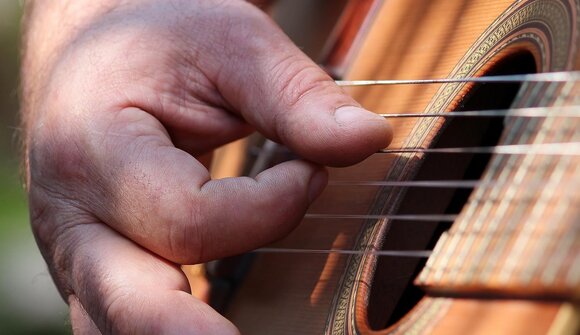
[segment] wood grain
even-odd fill
[[[471,204],[480,217],[462,213],[464,222],[457,222],[438,246],[438,253],[417,283],[438,297],[427,297],[401,320],[387,329],[373,330],[368,321],[367,308],[376,266],[376,257],[349,257],[342,255],[256,255],[252,267],[225,314],[246,334],[395,333],[474,334],[545,334],[555,329],[554,320],[561,319],[565,301],[577,304],[578,281],[566,281],[566,272],[578,263],[578,211],[572,210],[577,202],[578,160],[567,163],[558,182],[551,186],[554,190],[531,194],[535,202],[524,213],[517,207],[508,207],[507,212],[495,205],[489,208]],[[333,66],[344,69],[345,79],[384,79],[439,78],[462,72],[457,64],[469,62],[470,49],[510,6],[521,6],[540,1],[472,0],[391,0],[376,2],[365,23],[356,22],[361,28],[349,57],[335,57]],[[378,113],[417,113],[438,108],[443,112],[457,108],[474,85],[399,86],[354,88],[348,90],[363,106]],[[347,249],[366,248],[390,248],[382,244],[390,222],[382,221],[369,223],[359,220],[305,220],[292,234],[273,246],[290,248]],[[497,43],[469,70],[471,75],[484,75],[505,58],[524,51],[533,56],[539,71],[568,70],[578,69],[579,59],[574,49],[578,44],[577,27],[569,27],[571,49],[562,64],[552,61],[561,48],[546,51],[540,48],[552,38],[532,25],[517,32],[536,36],[539,42],[521,37],[509,43]],[[360,187],[346,191],[328,188],[309,211],[315,213],[360,214],[377,209],[377,199],[385,199],[381,211],[396,211],[403,193]],[[422,155],[374,156],[356,166],[343,169],[331,169],[331,180],[407,180],[414,177],[424,159]],[[391,147],[432,146],[445,124],[440,120],[425,124],[415,120],[393,121],[396,134]],[[545,87],[531,85],[523,90],[528,96],[517,97],[522,106],[578,102],[577,86]],[[549,132],[548,139],[577,140],[578,124],[555,121],[519,129],[508,125],[522,140],[521,131],[527,129],[535,134]],[[543,168],[541,160],[523,157],[506,178],[516,178],[518,167]],[[542,270],[560,261],[553,282],[540,285]],[[572,203],[557,217],[559,203],[554,193]],[[560,162],[546,163],[544,175],[552,177]],[[560,4],[569,5],[575,25],[577,2],[561,0]],[[567,331],[574,331],[576,314],[569,312]],[[557,252],[567,236],[570,246],[564,253]],[[507,270],[514,274],[509,281],[500,279]],[[480,264],[489,264],[490,272],[484,276]],[[483,191],[481,200],[491,201],[495,198]],[[536,204],[544,198],[546,203],[540,214]],[[445,97],[447,87],[453,92],[446,100],[433,97]],[[532,280],[524,282],[525,277],[533,267]],[[498,197],[505,198],[511,190],[503,189]],[[497,172],[506,167],[505,162],[498,162]],[[474,226],[475,218],[481,218],[483,226]],[[549,231],[557,237],[545,239]],[[537,222],[529,229],[524,223]],[[547,221],[557,226],[540,225]],[[394,269],[391,276],[401,275]]]

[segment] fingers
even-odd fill
[[[75,227],[77,231],[68,235],[75,240],[73,244],[77,246],[73,253],[65,256],[70,258],[66,263],[70,264],[66,274],[71,280],[71,290],[75,293],[68,298],[71,305],[71,321],[77,334],[98,334],[96,327],[104,334],[238,334],[237,329],[227,320],[209,307],[186,292],[188,287],[186,278],[179,268],[147,252],[101,224],[89,224]],[[63,243],[72,242],[64,240]]]
[[[202,203],[205,212],[202,216],[202,221],[206,222],[200,235],[203,236],[203,241],[198,241],[204,245],[203,253],[199,252],[201,259],[206,260],[216,257],[221,257],[250,250],[281,238],[289,233],[299,222],[304,215],[310,203],[320,194],[327,182],[327,174],[325,170],[301,161],[293,161],[284,163],[267,170],[258,175],[256,180],[249,178],[232,178],[217,180],[212,180],[204,184],[201,189]]]
[[[307,159],[327,165],[345,165],[357,162],[389,144],[392,134],[390,126],[383,118],[363,109],[350,97],[326,74],[306,56],[261,12],[246,4],[235,3],[243,8],[245,15],[230,18],[223,34],[215,34],[222,41],[214,58],[220,60],[219,64],[213,66],[215,72],[209,76],[214,79],[221,94],[246,120],[271,139],[282,142]],[[206,68],[213,68],[211,62]]]
[[[98,126],[91,122],[91,139],[83,141],[96,145],[88,150],[92,155],[89,159],[97,166],[98,174],[88,179],[97,181],[97,186],[88,188],[91,193],[85,196],[90,199],[86,205],[102,221],[144,247],[167,259],[180,264],[196,263],[242,252],[258,247],[282,237],[297,225],[309,205],[318,195],[326,184],[327,176],[324,168],[302,161],[294,161],[281,164],[263,172],[255,178],[234,178],[219,180],[211,180],[204,166],[188,154],[172,146],[171,142],[160,123],[152,116],[141,110],[130,108],[110,116],[109,123]],[[100,126],[107,131],[95,131]]]

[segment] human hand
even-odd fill
[[[188,294],[188,283],[178,264],[193,264],[247,251],[278,239],[293,229],[326,184],[326,171],[318,164],[342,166],[360,161],[390,142],[391,130],[382,118],[363,110],[293,44],[261,11],[242,1],[200,1],[106,1],[95,4],[86,1],[50,2],[31,14],[23,69],[29,194],[32,227],[38,243],[61,294],[70,305],[73,330],[83,333],[134,333],[139,334],[238,333],[235,327],[211,308]],[[261,173],[258,177],[211,180],[206,167],[196,159],[225,143],[243,137],[255,129],[271,139],[283,143],[310,162],[300,160],[280,164]]]

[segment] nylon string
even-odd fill
[[[473,154],[526,155],[580,156],[580,142],[563,142],[560,143],[522,144],[502,145],[487,147],[425,148],[397,148],[380,150],[379,153],[386,154],[416,153]],[[580,80],[580,71],[572,72],[557,72],[460,78],[447,78],[412,80],[336,80],[336,84],[340,86],[364,86],[461,83],[505,83],[528,82],[574,82]],[[378,114],[385,118],[428,118],[507,117],[520,117],[531,118],[560,117],[575,118],[580,117],[580,106],[571,106],[547,107],[535,107],[470,111],[453,111],[441,113],[404,113]],[[508,182],[470,180],[427,180],[423,181],[330,181],[328,186],[367,186],[400,187],[453,188],[474,188],[500,186]],[[318,254],[333,254],[356,255],[370,254],[378,256],[424,258],[431,256],[432,250],[365,250],[286,248],[272,248],[266,247],[255,250],[251,253]],[[403,221],[440,222],[454,222],[459,214],[409,214],[387,215],[341,214],[308,213],[303,217],[308,220],[325,219],[385,219]],[[278,145],[267,140],[267,155],[263,150],[259,152],[263,156],[271,156],[273,151],[278,150]],[[253,167],[252,171],[254,176],[267,165],[263,157]],[[538,183],[537,187],[542,187],[542,183]]]
[[[568,72],[552,72],[529,74],[503,75],[493,76],[454,78],[421,79],[399,80],[336,80],[335,83],[340,86],[351,86],[406,85],[429,84],[460,83],[507,83],[530,82],[571,82],[580,80],[580,71],[572,71]]]

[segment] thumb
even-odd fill
[[[393,135],[389,123],[381,117],[364,109],[348,95],[321,69],[297,48],[265,14],[249,5],[239,2],[238,6],[245,6],[243,13],[228,21],[226,40],[221,42],[225,51],[215,55],[214,60],[221,60],[216,68],[214,80],[221,94],[235,110],[239,111],[245,119],[270,139],[283,143],[305,158],[326,165],[348,165],[359,161],[389,144]]]

